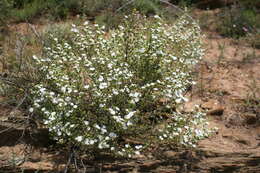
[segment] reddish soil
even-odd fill
[[[206,139],[199,142],[197,150],[184,150],[180,151],[166,147],[161,147],[134,159],[126,160],[114,159],[107,157],[97,158],[88,162],[85,168],[85,172],[149,172],[172,173],[176,172],[183,173],[187,172],[200,173],[216,172],[253,173],[260,172],[260,63],[260,50],[251,48],[244,45],[235,43],[232,39],[227,39],[212,33],[207,33],[205,40],[205,45],[207,49],[205,57],[195,71],[197,75],[197,85],[186,95],[190,97],[190,101],[186,103],[183,110],[188,112],[192,110],[197,103],[203,109],[208,109],[208,116],[211,127],[219,127],[217,133]],[[45,130],[32,132],[21,127],[12,128],[5,132],[1,133],[8,126],[9,114],[10,110],[5,107],[0,110],[0,172],[29,172],[54,172],[63,171],[66,165],[67,159],[65,152],[53,148]],[[24,133],[22,141],[20,138]]]

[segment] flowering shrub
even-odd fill
[[[193,145],[197,140],[207,136],[209,131],[205,128],[206,122],[203,114],[198,112],[191,115],[175,112],[177,106],[187,99],[182,95],[187,87],[193,84],[190,72],[192,68],[203,56],[203,50],[201,46],[201,39],[200,30],[197,24],[188,21],[185,17],[181,17],[174,25],[167,25],[159,16],[154,16],[151,20],[137,14],[125,17],[125,22],[116,29],[106,33],[105,28],[97,25],[90,25],[87,21],[81,26],[73,25],[71,29],[73,36],[72,40],[63,40],[53,37],[53,43],[45,48],[45,57],[33,57],[43,78],[40,82],[30,90],[33,97],[33,105],[29,111],[42,115],[44,124],[48,127],[54,138],[61,143],[80,146],[83,150],[93,148],[102,150],[106,149],[121,155],[137,153],[145,146],[128,143],[123,139],[133,137],[140,138],[144,137],[144,133],[149,134],[159,140],[171,140],[186,145]]]

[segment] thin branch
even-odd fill
[[[7,85],[11,85],[17,87],[17,88],[21,88],[26,89],[24,88],[20,85],[7,78],[3,77],[0,76],[0,80],[7,84]]]
[[[31,24],[27,22],[28,26],[34,34],[41,42],[44,46],[44,41],[41,35],[42,34],[38,34],[40,33],[36,30],[35,26],[34,26]]]
[[[19,102],[15,108],[13,109],[9,115],[13,112],[17,110],[18,108],[19,110],[19,108],[23,103],[27,97],[29,95],[27,94],[29,93],[25,92],[24,96]]]
[[[74,156],[73,148],[71,146],[70,150],[70,154],[65,168],[64,173],[67,173],[68,171],[69,166],[71,163],[71,161]]]
[[[168,5],[177,11],[180,12],[186,16],[192,21],[196,23],[197,23],[194,19],[183,10],[175,5],[171,3],[166,0],[159,0],[159,1]],[[116,12],[118,12],[135,1],[137,0],[132,0],[128,2],[116,10]]]
[[[0,131],[0,134],[10,130],[13,129],[14,129],[24,126],[22,124],[18,126],[15,126],[9,127],[5,129]]]
[[[161,2],[166,4],[170,6],[176,10],[180,12],[186,16],[191,20],[196,23],[196,22],[191,16],[186,13],[186,11],[185,11],[173,4],[165,0],[158,0]]]
[[[127,6],[134,2],[136,0],[131,0],[116,10],[116,12],[118,12]]]

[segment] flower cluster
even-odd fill
[[[148,114],[155,117],[157,112],[171,110],[171,122],[157,132],[158,139],[163,140],[167,138],[176,140],[185,145],[192,145],[199,139],[208,134],[206,128],[200,128],[200,124],[205,124],[204,117],[198,113],[192,116],[186,116],[173,111],[178,105],[187,100],[183,95],[186,88],[193,84],[191,73],[192,67],[203,57],[203,50],[201,46],[201,39],[200,30],[197,24],[190,22],[183,17],[177,20],[175,24],[166,24],[159,16],[155,16],[151,19],[140,19],[140,15],[126,16],[125,22],[116,29],[106,32],[104,27],[90,24],[86,22],[81,26],[72,25],[71,31],[73,35],[73,40],[60,40],[53,36],[53,43],[44,49],[45,56],[41,57],[33,56],[44,79],[32,88],[33,104],[31,111],[42,115],[44,123],[49,129],[55,139],[62,143],[73,143],[84,148],[91,148],[106,149],[121,155],[134,153],[138,154],[144,146],[122,143],[122,136],[132,135],[138,136],[140,127],[152,125],[144,116]],[[157,119],[156,123],[160,124],[165,119]],[[162,104],[156,105],[160,100],[164,100]]]

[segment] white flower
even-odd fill
[[[109,69],[112,69],[113,66],[114,65],[110,63],[107,65]]]
[[[84,123],[87,127],[89,125],[89,121],[84,121]]]
[[[71,88],[67,88],[68,91],[66,91],[70,94],[72,91],[72,89]]]
[[[145,52],[145,48],[142,48],[138,50],[138,52],[143,53]]]
[[[71,101],[71,97],[67,97],[66,96],[65,101],[70,102]]]
[[[76,141],[81,142],[82,142],[83,138],[82,136],[79,136],[75,138]]]
[[[38,57],[35,55],[33,55],[33,59],[36,60],[38,60]]]
[[[64,94],[66,91],[66,87],[63,86],[61,89],[61,90]]]
[[[89,85],[85,85],[84,88],[84,89],[88,89],[90,86]]]
[[[133,112],[130,112],[126,115],[124,117],[125,119],[129,119],[134,115],[136,111],[131,111]]]
[[[109,108],[109,110],[110,114],[115,115],[117,113],[111,108]]]
[[[155,15],[154,18],[157,19],[162,19],[157,15]]]
[[[111,132],[109,133],[109,137],[114,138],[118,137],[117,136],[115,133]]]
[[[72,28],[71,31],[77,33],[80,31],[76,28]]]
[[[45,88],[41,88],[40,91],[41,93],[45,93],[46,89]]]
[[[136,98],[140,96],[141,94],[137,92],[133,93],[130,93],[129,96],[131,97],[135,97]]]
[[[100,89],[104,89],[108,87],[108,84],[104,82],[102,83],[100,83],[99,87]]]
[[[57,104],[58,103],[58,99],[57,98],[53,98],[52,100],[53,104]]]
[[[102,128],[97,124],[96,123],[94,127],[100,130]]]
[[[32,112],[35,110],[33,108],[29,108],[29,112],[33,113]]]
[[[95,142],[95,140],[90,140],[90,145],[93,145]]]
[[[140,145],[136,145],[135,148],[138,150],[142,148],[144,146]]]
[[[89,21],[85,21],[83,25],[88,25],[89,23]]]
[[[104,104],[99,104],[99,107],[102,108],[106,105]]]
[[[102,82],[104,80],[103,76],[100,76],[98,79],[99,82]]]
[[[133,125],[134,124],[130,121],[127,121],[126,125],[129,126]]]
[[[137,98],[134,98],[134,101],[135,103],[139,101],[141,99]]]
[[[114,95],[118,95],[120,93],[115,89],[112,90],[112,91]]]

